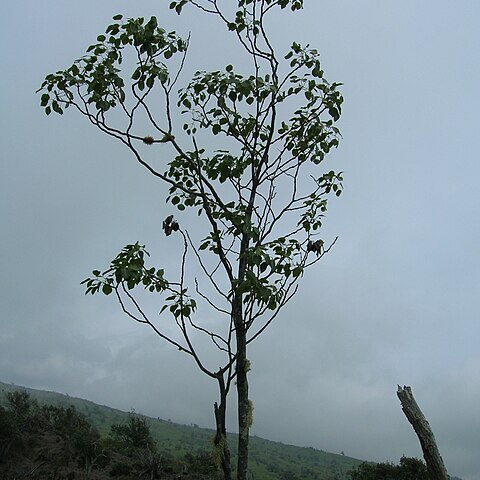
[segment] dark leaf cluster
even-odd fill
[[[94,277],[85,279],[82,283],[86,285],[86,294],[93,294],[97,293],[101,290],[107,296],[120,285],[125,285],[130,290],[140,285],[152,292],[164,292],[169,286],[168,282],[164,277],[164,269],[147,268],[145,265],[145,257],[150,256],[144,246],[137,243],[125,246],[122,250],[111,263],[110,268],[102,272],[95,270],[92,273]]]
[[[187,42],[174,33],[169,33],[159,27],[156,17],[151,17],[146,23],[144,18],[130,19],[123,21],[122,15],[118,15],[113,18],[115,22],[108,26],[104,34],[97,36],[97,43],[88,46],[86,55],[79,59],[68,69],[47,75],[39,90],[43,92],[41,98],[41,105],[48,116],[52,111],[63,114],[63,108],[75,104],[75,96],[80,95],[82,102],[77,108],[85,108],[92,103],[99,112],[105,112],[125,101],[125,80],[121,75],[120,65],[123,59],[123,49],[128,46],[135,48],[138,63],[131,76],[133,83],[132,87],[140,92],[146,89],[152,89],[156,81],[166,85],[169,79],[168,69],[162,59],[167,60],[178,52],[186,52]]]

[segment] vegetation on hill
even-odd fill
[[[173,457],[159,451],[153,438],[146,418],[133,414],[128,415],[126,422],[112,425],[108,436],[102,437],[97,429],[86,417],[73,406],[41,405],[25,391],[10,391],[5,393],[5,407],[0,406],[0,479],[5,480],[31,479],[36,480],[96,480],[115,479],[119,480],[172,478],[181,475],[185,479],[208,478],[214,479],[218,478],[217,469],[212,454],[208,452],[191,452],[179,457]]]
[[[348,479],[347,472],[362,462],[344,455],[334,454],[312,448],[303,448],[270,441],[255,436],[251,438],[250,469],[255,480],[287,480],[292,479],[313,480]],[[142,419],[148,427],[152,438],[156,446],[156,452],[166,459],[173,460],[173,470],[184,468],[180,465],[186,465],[196,471],[199,463],[205,465],[205,458],[208,458],[212,451],[213,430],[201,428],[195,425],[188,426],[176,424],[170,421],[133,415],[134,418]],[[96,404],[92,402],[52,392],[22,388],[38,406],[39,410],[47,406],[66,410],[73,407],[75,412],[89,422],[102,439],[112,439],[112,425],[127,425],[132,414]],[[9,410],[5,395],[19,389],[18,386],[0,383],[0,404],[4,405],[4,412]],[[235,435],[229,437],[232,447],[235,447]],[[237,452],[233,449],[233,455]]]
[[[117,410],[88,401],[52,392],[22,388],[0,382],[0,479],[5,480],[29,479],[34,480],[119,480],[144,479],[153,480],[157,478],[193,480],[197,478],[204,480],[221,478],[213,449],[214,430],[202,429],[196,425],[187,426]],[[413,458],[402,457],[399,465],[388,463],[369,463],[316,449],[299,447],[253,437],[250,457],[251,479],[259,480],[427,480],[424,462]]]
[[[430,480],[426,466],[424,462],[418,459],[403,456],[398,465],[386,462],[382,463],[369,463],[365,462],[360,465],[349,473],[351,480]],[[457,477],[448,477],[452,480],[461,480]]]
[[[398,466],[391,463],[378,463],[374,464],[365,462],[351,472],[350,471],[351,480],[429,480],[427,469],[425,465],[422,461],[415,458],[402,457]]]

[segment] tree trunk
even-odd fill
[[[235,327],[236,343],[236,361],[235,368],[237,392],[238,422],[238,448],[237,471],[237,480],[247,480],[248,473],[249,431],[252,421],[252,408],[249,398],[248,371],[249,369],[247,357],[247,331],[243,314],[243,295],[238,287],[234,292],[232,307],[232,319]],[[240,250],[240,257],[238,275],[238,286],[244,281],[247,269],[247,260],[246,252],[248,251],[250,239],[250,234],[244,233],[241,243]],[[251,224],[252,215],[256,189],[258,184],[258,179],[254,175],[252,179],[252,189],[245,219],[246,224]]]
[[[215,401],[214,409],[216,424],[216,434],[214,440],[215,450],[216,448],[215,456],[219,455],[220,465],[224,475],[224,480],[232,480],[231,469],[231,464],[230,451],[227,438],[226,423],[226,404],[227,396],[224,383],[222,378],[218,378],[220,393],[220,406]]]
[[[427,468],[428,474],[431,480],[449,480],[446,468],[437,446],[432,429],[419,407],[414,398],[410,386],[405,386],[402,388],[398,385],[397,395],[401,403],[403,411],[418,437],[420,442]]]
[[[240,333],[237,326],[237,351],[236,372],[237,392],[238,414],[238,425],[239,429],[238,446],[237,480],[247,480],[248,466],[249,432],[252,414],[250,402],[248,397],[249,393],[248,388],[248,368],[246,352],[246,342],[245,333],[243,332],[244,328],[240,328]]]

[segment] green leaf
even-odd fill
[[[114,20],[116,20],[117,21],[122,19],[123,17],[123,15],[122,14],[118,14],[114,16],[113,19]]]
[[[102,288],[102,292],[106,295],[108,295],[112,293],[112,289],[111,285],[107,284],[103,284]]]
[[[132,79],[134,80],[138,80],[140,78],[141,74],[141,72],[139,68],[137,68],[132,75]]]
[[[208,242],[205,242],[199,246],[199,250],[204,250],[209,246],[210,242],[206,241]]]
[[[41,96],[41,106],[44,107],[47,105],[50,98],[49,94],[45,93]]]
[[[339,110],[334,107],[330,107],[332,108],[329,108],[329,113],[335,121],[339,120],[340,116]]]
[[[61,115],[63,114],[63,110],[62,109],[56,100],[55,99],[52,103],[52,107],[55,112]]]
[[[164,304],[159,312],[160,315],[167,307],[168,309],[168,305],[166,303],[165,306]]]
[[[146,83],[147,87],[151,89],[152,87],[153,89],[154,83],[154,77],[148,77],[146,81]]]
[[[302,267],[298,266],[293,269],[293,276],[296,278],[300,276],[303,272],[303,271]]]

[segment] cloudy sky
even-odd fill
[[[281,52],[294,40],[319,48],[327,79],[343,82],[344,112],[340,125],[344,140],[328,162],[345,172],[345,193],[331,204],[323,237],[340,237],[333,251],[304,278],[301,290],[270,330],[251,347],[251,396],[256,407],[252,433],[270,439],[337,452],[363,459],[398,461],[401,455],[422,456],[417,439],[402,413],[396,395],[397,383],[411,385],[417,400],[432,426],[449,472],[467,480],[478,479],[480,442],[480,360],[479,341],[480,233],[478,215],[480,76],[479,2],[469,1],[307,0],[303,13],[278,18],[269,27]],[[127,151],[69,110],[65,116],[45,117],[35,92],[46,74],[69,66],[105,28],[114,14],[156,16],[167,28],[192,33],[191,62],[198,68],[221,68],[228,63],[242,64],[226,40],[228,34],[210,19],[187,13],[178,18],[168,10],[168,0],[80,2],[19,0],[0,4],[1,75],[0,80],[1,121],[0,216],[2,227],[0,289],[0,380],[65,393],[183,423],[213,427],[212,404],[216,397],[216,385],[198,373],[190,359],[122,316],[112,297],[85,297],[80,283],[94,267],[103,267],[123,245],[139,240],[157,251],[162,244],[161,220],[171,211],[164,201],[165,188],[137,166]]]

